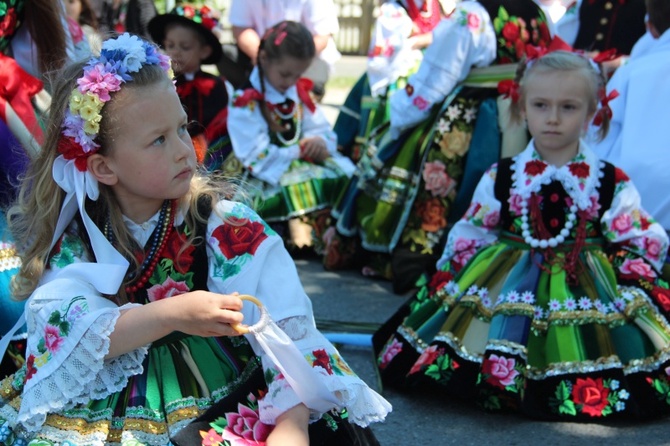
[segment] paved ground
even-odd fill
[[[540,422],[514,415],[497,415],[485,413],[467,402],[421,394],[407,394],[379,388],[371,347],[340,345],[340,352],[353,368],[369,385],[382,393],[395,408],[384,423],[373,425],[373,429],[382,446],[429,445],[534,445],[538,444],[567,446],[612,444],[621,445],[670,445],[670,418],[665,418],[646,423],[590,424]],[[392,294],[389,282],[371,280],[354,271],[336,272],[325,271],[317,260],[295,260],[306,291],[312,297],[316,319],[382,323],[409,297]]]
[[[562,446],[614,444],[621,445],[670,445],[670,417],[646,423],[589,424],[540,422],[512,415],[494,415],[485,413],[465,402],[428,395],[406,394],[379,388],[371,347],[342,345],[339,350],[357,373],[372,387],[380,391],[393,405],[394,409],[385,422],[372,426],[382,446],[427,445],[533,445],[537,444]],[[410,296],[399,296],[391,293],[390,283],[368,279],[353,271],[339,272],[326,272],[317,260],[297,260],[296,264],[306,290],[313,300],[316,319],[382,323]],[[347,89],[343,82],[333,82],[338,88],[328,88],[322,106],[332,123],[337,118],[337,107],[346,99]],[[365,58],[344,56],[337,65],[335,78],[357,79],[365,70]]]

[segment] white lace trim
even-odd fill
[[[104,398],[125,388],[129,378],[142,372],[142,362],[147,353],[147,346],[109,360],[103,360],[109,349],[109,336],[113,329],[120,313],[117,308],[103,313],[91,324],[69,356],[58,369],[43,379],[38,385],[24,391],[20,410],[17,419],[29,432],[37,432],[45,421],[47,413],[51,413],[69,409],[78,404]]]
[[[312,368],[320,377],[330,392],[335,396],[339,403],[339,408],[347,408],[350,422],[365,427],[372,423],[383,421],[392,408],[389,402],[372,389],[356,375],[343,375],[329,374],[323,367]],[[293,340],[302,352],[310,352],[317,349],[323,349],[329,354],[340,354],[337,350],[313,325],[310,318],[306,316],[297,316],[278,321],[277,325]],[[302,402],[286,380],[280,379],[269,383],[267,393],[263,399],[259,401],[259,411],[261,421],[266,424],[275,424],[278,416]],[[261,355],[264,369],[275,368],[265,356]],[[311,415],[312,422],[318,420],[323,414],[313,411]]]

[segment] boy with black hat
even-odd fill
[[[216,64],[222,56],[221,45],[212,31],[217,22],[212,10],[206,6],[198,7],[186,4],[175,7],[171,12],[154,17],[149,23],[148,28],[153,40],[159,44],[171,58],[175,72],[177,91],[190,121],[189,132],[192,137],[199,161],[209,170],[217,170],[231,151],[230,141],[227,134],[227,113],[228,95],[223,78],[202,71],[201,64]]]

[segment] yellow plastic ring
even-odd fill
[[[260,308],[263,306],[260,300],[254,296],[248,295],[238,295],[239,298],[244,301],[249,301],[256,305]],[[244,334],[249,333],[249,327],[240,323],[238,324],[231,324],[232,328],[239,333]]]

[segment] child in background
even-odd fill
[[[670,410],[664,391],[670,383],[666,370],[670,364],[670,291],[658,275],[669,242],[665,232],[640,206],[640,197],[625,172],[599,159],[580,138],[594,116],[606,134],[609,116],[606,108],[597,106],[604,79],[587,58],[573,53],[558,50],[533,61],[525,70],[513,112],[525,118],[533,139],[522,153],[493,165],[479,182],[468,212],[452,229],[436,272],[427,284],[373,336],[383,381],[395,386],[424,385],[478,401],[485,409],[518,411],[533,417],[591,422],[606,417],[655,417]]]
[[[647,47],[647,51],[633,56],[627,64],[617,70],[607,85],[607,97],[617,96],[611,103],[613,116],[611,129],[607,137],[593,146],[594,151],[604,159],[622,167],[630,176],[640,193],[644,207],[662,225],[666,232],[670,234],[670,178],[667,173],[670,168],[670,152],[667,147],[670,136],[670,129],[667,124],[667,105],[670,98],[670,84],[666,81],[670,68],[670,3],[664,0],[647,0],[649,33],[654,39]],[[667,275],[670,279],[670,265],[666,264]]]
[[[87,42],[89,50],[94,53],[98,53],[102,42],[100,34],[98,32],[98,25],[97,18],[90,4],[89,0],[64,0],[66,13],[71,32],[78,27],[83,35],[83,39]]]
[[[376,444],[370,431],[343,423],[344,408],[349,421],[363,425],[383,418],[391,407],[355,375],[332,346],[315,328],[310,302],[302,288],[294,266],[279,237],[247,206],[226,200],[231,188],[196,173],[195,153],[187,129],[188,120],[173,86],[169,58],[159,53],[158,48],[127,33],[103,43],[101,55],[65,68],[57,78],[45,145],[28,170],[17,203],[10,209],[10,222],[24,261],[14,283],[14,296],[25,299],[28,330],[27,363],[17,373],[1,382],[0,423],[3,444],[14,445],[35,441],[45,444],[210,444],[227,441],[236,444],[244,438],[271,445],[307,445],[308,420],[318,420],[308,428],[314,441],[329,437],[346,444],[354,433]],[[240,337],[230,325],[257,321],[258,309],[241,303],[238,293],[256,295],[307,358],[307,369],[332,392],[304,402],[298,395],[313,395],[313,390],[289,383],[251,335]],[[244,429],[230,421],[242,416],[254,425]]]
[[[258,62],[251,74],[248,87],[236,91],[231,101],[228,122],[234,153],[244,166],[251,183],[259,188],[256,198],[259,214],[268,222],[289,222],[290,236],[286,237],[290,244],[299,248],[305,247],[320,239],[319,229],[328,214],[328,210],[355,169],[353,163],[338,152],[336,138],[324,114],[310,97],[311,81],[300,78],[315,56],[314,40],[304,24],[284,20],[268,31],[260,43]],[[311,238],[312,227],[318,236]]]
[[[228,95],[223,79],[202,70],[200,65],[217,63],[223,54],[221,46],[212,29],[218,24],[207,6],[198,7],[187,4],[176,6],[170,13],[156,16],[149,22],[148,29],[154,42],[158,43],[172,59],[176,77],[177,92],[191,122],[189,132],[192,136],[198,159],[210,171],[221,169],[224,161],[232,151],[226,125]]]
[[[438,0],[388,0],[381,3],[379,16],[375,22],[368,54],[367,69],[351,90],[341,108],[334,126],[338,139],[338,150],[357,161],[360,157],[361,144],[365,143],[371,130],[389,120],[387,100],[396,90],[404,88],[408,76],[416,71],[423,56],[423,51],[432,41],[432,31],[446,14]]]

